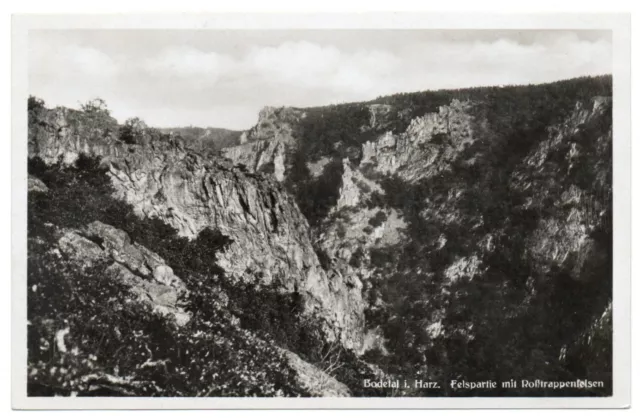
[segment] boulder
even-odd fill
[[[28,192],[39,192],[44,193],[48,192],[48,188],[43,181],[33,176],[29,175],[28,178]]]
[[[64,233],[57,243],[60,251],[83,268],[95,265],[99,261],[109,263],[106,273],[113,279],[127,286],[132,294],[136,296],[138,300],[149,305],[154,311],[174,318],[177,325],[182,326],[189,322],[191,316],[180,307],[189,295],[184,283],[163,260],[160,256],[136,243],[132,243],[127,233],[110,225],[96,221],[88,225],[80,231],[69,230]],[[149,266],[153,266],[152,272]]]

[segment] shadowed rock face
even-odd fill
[[[320,319],[328,339],[339,338],[347,348],[360,345],[363,308],[359,292],[342,280],[329,280],[319,263],[310,240],[307,221],[300,213],[295,203],[277,182],[259,176],[246,174],[222,160],[206,159],[184,147],[182,143],[143,138],[142,144],[130,145],[122,143],[116,138],[114,129],[100,131],[101,127],[93,128],[87,126],[80,112],[59,108],[52,110],[43,110],[31,124],[37,127],[29,138],[29,157],[37,156],[50,163],[60,159],[69,164],[73,163],[80,153],[99,156],[109,165],[109,174],[120,198],[133,205],[139,215],[158,218],[177,229],[182,236],[193,237],[206,227],[215,228],[232,239],[233,243],[225,253],[220,255],[217,263],[227,271],[229,277],[256,284],[275,284],[284,292],[299,292],[305,301],[306,315]]]

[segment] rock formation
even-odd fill
[[[184,236],[193,237],[206,227],[214,227],[232,239],[233,243],[217,262],[230,276],[246,282],[265,285],[275,283],[285,292],[299,292],[305,300],[307,316],[321,320],[328,339],[337,338],[347,347],[358,347],[361,339],[362,305],[359,294],[350,284],[338,279],[330,280],[321,267],[310,240],[307,223],[290,196],[275,182],[261,176],[246,174],[222,160],[206,159],[186,148],[183,143],[169,143],[145,138],[145,143],[133,145],[121,143],[115,135],[107,132],[94,136],[85,134],[87,129],[79,112],[59,108],[42,112],[38,121],[39,131],[30,136],[29,147],[31,158],[37,156],[50,163],[60,159],[71,165],[81,153],[100,156],[109,167],[109,172],[118,197],[131,204],[141,216],[158,218],[173,226]]]
[[[185,301],[189,293],[183,281],[173,273],[173,271],[159,255],[136,243],[132,243],[127,233],[105,224],[95,221],[82,230],[74,231],[65,231],[58,242],[59,251],[65,256],[75,261],[82,269],[99,262],[106,262],[110,264],[106,271],[113,279],[126,285],[137,298],[144,303],[150,305],[153,311],[172,317],[178,326],[185,325],[190,319],[190,314],[184,310]]]
[[[159,136],[150,129],[133,144],[121,140],[115,120],[66,109],[41,109],[30,113],[29,156],[72,166],[81,153],[102,157],[117,198],[132,205],[138,217],[159,219],[192,240],[208,227],[233,240],[214,260],[232,284],[259,289],[274,287],[282,294],[301,296],[305,321],[321,326],[323,343],[337,344],[353,355],[340,378],[307,361],[305,352],[276,348],[295,372],[296,385],[315,396],[350,396],[358,390],[340,379],[357,379],[367,373],[413,378],[416,373],[435,380],[454,375],[521,378],[562,379],[571,377],[611,379],[611,148],[612,144],[610,78],[575,79],[548,85],[402,94],[359,103],[305,109],[265,107],[260,113],[257,124],[217,154],[196,151],[177,136]],[[193,322],[182,304],[194,295],[161,257],[132,241],[126,233],[99,221],[77,228],[63,230],[56,244],[60,254],[85,264],[107,260],[112,278],[128,285],[150,307],[183,326]],[[48,193],[45,182],[30,176],[29,193]],[[272,348],[269,338],[254,335],[241,340]],[[223,292],[211,301],[229,311]],[[233,319],[237,332],[246,332]]]

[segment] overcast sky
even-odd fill
[[[228,30],[57,30],[53,31],[31,31],[29,35],[29,92],[45,100],[48,106],[61,105],[78,108],[78,103],[96,97],[105,99],[116,118],[121,121],[132,116],[139,116],[152,126],[164,127],[188,125],[246,129],[255,124],[258,112],[265,105],[311,106],[372,99],[380,95],[402,92],[487,85],[542,83],[579,76],[611,73],[612,55],[611,34],[607,31],[522,31],[346,30],[250,31]]]

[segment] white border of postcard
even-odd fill
[[[363,13],[359,14],[226,14],[204,15],[13,15],[12,26],[12,317],[12,406],[17,409],[298,409],[335,409],[350,408],[373,409],[461,408],[622,408],[630,405],[630,322],[630,227],[631,223],[630,144],[630,14],[452,14],[430,13]],[[491,397],[483,398],[186,398],[101,398],[27,397],[26,288],[27,112],[23,110],[28,96],[27,71],[28,31],[32,29],[340,29],[354,29],[589,29],[612,30],[613,50],[613,192],[614,259],[613,318],[614,322],[613,345],[613,396],[596,398]]]

